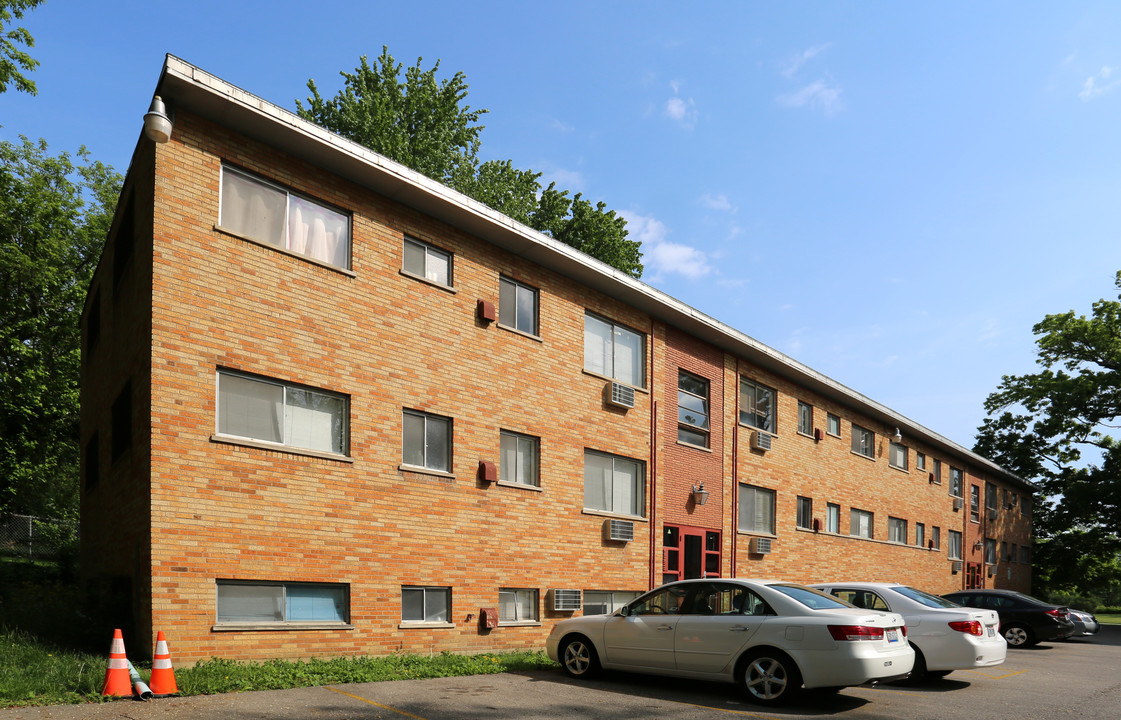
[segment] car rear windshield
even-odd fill
[[[824,609],[853,608],[856,607],[835,597],[805,586],[784,584],[768,585],[768,587],[791,598],[812,609]]]
[[[900,594],[913,600],[923,605],[933,608],[958,608],[962,606],[957,603],[950,600],[933,595],[917,589],[906,586],[896,586],[891,588]]]

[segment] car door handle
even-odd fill
[[[668,625],[662,625],[657,627],[658,630],[672,630],[674,626]]]
[[[741,625],[737,625],[729,628],[730,631],[737,632],[744,632],[749,629],[745,626]]]

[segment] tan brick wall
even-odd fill
[[[620,303],[463,232],[182,111],[171,143],[157,147],[147,175],[154,181],[150,277],[144,291],[104,311],[131,320],[102,334],[120,349],[87,374],[86,384],[130,372],[145,398],[136,405],[150,420],[150,441],[126,482],[84,500],[83,544],[91,577],[134,571],[139,586],[151,585],[151,609],[138,610],[140,633],[166,632],[177,665],[213,656],[255,658],[395,652],[482,651],[541,646],[552,622],[570,614],[547,611],[547,589],[644,590],[660,578],[662,528],[667,522],[716,529],[723,533],[722,575],[762,575],[809,581],[849,577],[904,580],[939,592],[957,588],[945,557],[946,530],[963,516],[952,511],[945,485],[928,485],[925,474],[889,469],[885,454],[868,461],[849,452],[848,429],[852,420],[877,430],[879,446],[884,428],[735,359]],[[216,370],[230,369],[343,394],[350,399],[350,458],[334,459],[215,440]],[[351,271],[331,269],[218,230],[221,163],[230,163],[353,214]],[[347,583],[352,630],[215,631],[215,582],[219,579]],[[605,542],[601,528],[608,514],[582,510],[585,448],[615,454],[646,463],[647,517],[636,519],[633,543]],[[647,386],[636,391],[636,407],[626,412],[604,405],[605,378],[583,371],[584,313],[589,310],[647,335]],[[403,408],[451,417],[454,437],[452,477],[401,471],[401,421]],[[540,437],[540,490],[487,484],[476,477],[479,461],[498,462],[499,432],[504,429]],[[767,557],[747,554],[747,536],[735,533],[734,494],[738,481],[777,489],[776,551]],[[774,449],[764,454],[750,450],[750,434],[736,424],[739,373],[777,388],[779,421]],[[475,318],[476,300],[498,301],[500,275],[538,288],[540,334],[534,338]],[[678,367],[710,380],[712,437],[708,452],[676,443]],[[451,586],[453,628],[401,628],[401,585]],[[542,626],[478,630],[479,608],[498,606],[499,587],[539,589]],[[441,247],[454,255],[454,290],[437,287],[401,273],[404,235]],[[885,543],[887,514],[942,527],[942,550],[936,552]],[[794,531],[795,497],[814,497],[815,516],[823,518],[826,501],[842,505],[841,535]],[[816,442],[795,432],[797,397],[815,404],[815,425],[824,428],[826,410],[843,416],[843,437]],[[110,396],[102,389],[86,388],[82,437],[106,425]],[[876,541],[847,537],[850,506],[876,512]],[[703,508],[689,501],[691,486],[703,480],[711,495]],[[134,182],[143,186],[146,172],[134,165]]]

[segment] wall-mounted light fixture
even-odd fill
[[[702,506],[706,503],[710,493],[705,489],[702,481],[699,486],[692,486],[692,496],[696,505]]]
[[[900,430],[898,427],[896,427],[893,434],[892,439],[898,443],[902,438]]]
[[[169,141],[173,127],[172,121],[160,96],[156,95],[153,99],[149,110],[144,116],[144,132],[147,137],[157,143],[165,143]]]
[[[983,541],[979,540],[975,542],[973,546],[974,550],[980,550],[983,546]]]

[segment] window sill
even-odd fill
[[[539,335],[520,330],[520,329],[497,322],[496,321],[496,326],[501,329],[527,338],[536,342],[543,343],[543,338]]]
[[[501,487],[506,487],[535,492],[543,492],[542,487],[521,483],[502,481],[497,481],[494,485]]]
[[[398,625],[398,629],[450,629],[456,627],[454,623],[428,622],[402,622]]]
[[[324,262],[303,254],[293,252],[285,248],[241,234],[216,224],[213,230],[238,239],[309,263],[341,274],[350,277],[357,277],[356,273],[349,269]]]
[[[596,516],[621,519],[639,522],[649,522],[647,518],[639,516],[618,513],[614,513],[607,511],[585,508],[582,510],[582,514]]]
[[[859,452],[850,450],[850,454],[863,458],[869,461],[875,462],[874,456],[870,456]]]
[[[501,628],[506,627],[541,627],[542,623],[539,621],[533,620],[531,621],[523,621],[499,622],[497,627]]]
[[[889,464],[889,468],[896,471],[906,474],[911,474],[908,468],[902,467]]]
[[[448,285],[435,281],[423,276],[401,269],[398,273],[405,277],[422,282],[435,288],[454,294],[458,294],[458,290],[455,286]]]
[[[211,442],[235,446],[249,447],[259,449],[266,450],[347,463],[353,463],[354,459],[349,456],[279,444],[214,433],[210,437]]]
[[[679,440],[675,442],[677,445],[704,452],[712,454],[714,452],[711,448]]]
[[[271,623],[217,623],[210,628],[214,632],[303,631],[342,630],[354,630],[355,626],[348,623],[326,622],[275,622]]]
[[[631,388],[640,393],[649,394],[649,390],[643,386],[637,386],[630,383],[595,372],[586,369],[586,368],[581,370],[583,374],[609,382],[614,382]]]
[[[741,529],[737,529],[737,534],[742,536],[757,537],[776,539],[778,539],[778,535],[776,534],[758,531],[746,531]]]
[[[405,472],[414,474],[418,474],[454,480],[456,478],[455,474],[436,470],[418,466],[413,466],[405,464],[398,465],[398,472]]]

